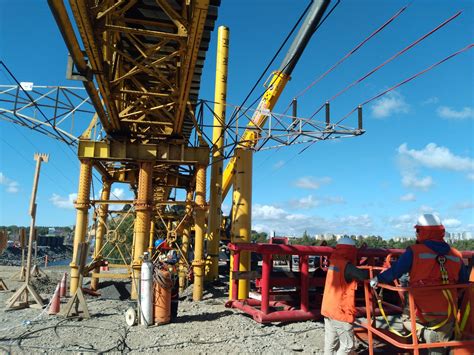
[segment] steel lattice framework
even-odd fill
[[[21,85],[0,85],[0,119],[20,125],[37,131],[50,137],[64,142],[70,145],[77,145],[79,136],[88,128],[90,118],[96,113],[84,88],[76,87],[54,86],[36,86],[31,83],[25,83]],[[93,124],[90,128],[94,128],[97,133],[101,131],[100,124]]]
[[[60,6],[52,6],[53,13],[59,25],[79,75],[87,83],[94,79],[98,88],[90,84],[86,85],[103,126],[108,135],[115,138],[125,135],[129,138],[151,142],[171,136],[189,137],[193,126],[193,112],[198,94],[202,69],[212,30],[217,16],[217,3],[208,0],[186,1],[159,0],[155,1],[112,1],[70,1],[71,9],[84,46],[86,57],[75,39],[73,30],[67,20],[65,10]]]

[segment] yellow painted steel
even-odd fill
[[[206,166],[202,165],[198,165],[196,175],[195,218],[195,240],[193,268],[194,277],[193,294],[193,300],[198,301],[202,299],[203,291],[204,271],[205,261],[203,260],[204,254],[205,217],[206,209]]]
[[[149,236],[151,207],[152,193],[152,176],[153,164],[149,162],[140,163],[138,187],[138,196],[135,204],[136,216],[134,227],[133,259],[132,264],[133,274],[132,278],[131,299],[137,299],[138,295],[138,282],[140,278],[142,259],[143,254],[146,250]]]
[[[190,222],[186,222],[183,229],[182,236],[181,251],[182,253],[179,262],[179,292],[182,293],[185,289],[186,285],[186,281],[188,269],[188,264],[187,260],[189,247],[191,224]],[[187,191],[186,202],[186,213],[189,217],[192,213],[192,209],[193,193],[192,191]]]
[[[138,161],[146,161],[187,164],[208,164],[209,160],[209,151],[208,147],[191,147],[181,144],[175,144],[163,142],[152,144],[136,143],[112,141],[101,141],[79,140],[78,151],[78,157],[85,159],[87,158],[100,160],[123,161],[133,160]]]
[[[216,67],[214,117],[213,140],[211,174],[210,189],[208,233],[207,235],[208,243],[208,252],[206,274],[206,280],[212,281],[218,279],[218,263],[220,235],[222,194],[222,179],[223,157],[224,134],[226,111],[227,81],[228,65],[229,39],[229,29],[224,26],[220,26],[218,30],[218,43]]]
[[[92,162],[89,160],[81,160],[80,169],[78,193],[75,206],[76,208],[76,225],[75,229],[72,260],[70,264],[71,270],[70,294],[74,294],[79,286],[80,287],[83,285],[79,285],[79,265],[77,264],[77,260],[80,244],[84,242],[88,224],[88,212],[90,205],[90,192],[92,172]]]
[[[148,252],[149,252],[151,256],[153,251],[154,245],[154,240],[155,226],[155,222],[152,220],[150,223],[149,241],[148,246]]]
[[[239,146],[251,149],[255,146],[259,138],[261,128],[265,123],[269,113],[274,107],[286,85],[291,77],[278,71],[273,73],[273,76],[267,89],[252,117],[252,120],[248,123],[247,127],[242,136]],[[223,174],[222,195],[222,199],[225,199],[230,189],[235,169],[236,160],[234,155],[229,161]]]
[[[103,238],[106,232],[106,228],[108,209],[108,204],[104,203],[99,206],[98,215],[98,222],[96,230],[95,245],[93,258],[95,260],[102,257],[102,253],[101,249],[103,245]],[[102,185],[101,200],[109,200],[110,196],[111,186],[111,182],[104,180]],[[99,278],[92,277],[91,282],[91,290],[97,290],[99,282]],[[100,273],[100,268],[101,267],[97,266],[94,271],[96,273]]]
[[[234,178],[234,184],[232,204],[232,225],[231,234],[232,242],[236,243],[238,242],[249,243],[251,236],[251,210],[252,188],[252,168],[253,152],[247,149],[237,148],[235,152],[236,163],[235,167],[236,171]],[[243,251],[240,256],[239,271],[250,271],[250,252]],[[239,280],[239,286],[238,299],[246,299],[249,295],[249,279]],[[231,288],[229,294],[233,294]]]

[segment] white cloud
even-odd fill
[[[406,194],[400,197],[400,200],[403,201],[416,201],[416,197],[413,193],[410,193]]]
[[[406,102],[404,98],[400,93],[393,91],[384,96],[375,102],[371,107],[372,112],[372,116],[378,118],[384,118],[390,116],[394,114],[403,113],[409,113],[409,106]]]
[[[474,202],[470,201],[466,201],[464,202],[460,202],[454,205],[454,208],[457,209],[462,210],[466,209],[470,209],[474,208]]]
[[[284,218],[287,214],[283,209],[279,208],[269,205],[263,205],[255,204],[252,208],[252,218],[266,220],[278,220]]]
[[[131,194],[126,194],[124,188],[114,187],[111,192],[110,195],[110,200],[128,200],[132,199],[132,196],[126,196]],[[119,211],[123,209],[124,205],[125,204],[109,204],[109,210],[115,211]]]
[[[469,173],[467,176],[467,177],[469,180],[473,180],[474,182],[474,173]]]
[[[273,166],[273,167],[275,170],[279,169],[285,165],[285,161],[281,160],[277,161]]]
[[[452,119],[461,120],[465,119],[474,118],[474,109],[471,107],[464,107],[460,110],[456,110],[446,106],[440,106],[437,110],[437,114],[441,117],[447,119]]]
[[[66,209],[74,209],[74,202],[77,198],[77,193],[70,193],[67,198],[61,195],[54,193],[49,200],[53,203],[53,205],[59,208]],[[125,192],[123,188],[116,187],[111,190],[110,196],[110,200],[122,200],[127,199]],[[124,205],[122,204],[109,204],[109,210],[121,210]],[[101,196],[101,189],[98,194],[98,196]]]
[[[431,97],[425,100],[420,104],[424,105],[435,104],[439,102],[439,98],[437,97]]]
[[[304,189],[317,189],[321,187],[321,185],[326,184],[328,184],[333,180],[329,177],[316,178],[314,177],[309,176],[305,177],[300,178],[296,181],[294,183],[295,186]]]
[[[371,232],[373,224],[371,218],[366,214],[358,216],[347,216],[328,219],[308,214],[297,214],[291,213],[282,208],[270,205],[261,205],[257,204],[253,206],[252,215],[252,229],[269,233],[274,230],[279,235],[293,235],[298,236],[302,235],[305,230],[312,235],[318,233],[335,233],[358,234],[365,234]]]
[[[120,200],[124,199],[124,194],[125,196],[124,189],[116,187],[111,191],[111,195],[112,199],[116,200]]]
[[[367,214],[362,214],[364,215],[356,216],[352,216],[352,215],[340,218],[338,222],[345,226],[350,226],[356,228],[360,228],[367,229],[372,227],[372,221],[371,217]]]
[[[459,171],[467,171],[474,170],[474,159],[467,157],[456,156],[447,148],[442,146],[438,146],[434,143],[427,144],[426,147],[420,150],[413,149],[409,149],[406,143],[401,144],[397,150],[400,155],[408,157],[418,164],[424,167]]]
[[[315,199],[312,195],[308,195],[308,196],[295,200],[290,201],[290,203],[294,208],[299,209],[309,209],[315,207],[320,204],[320,201]]]
[[[16,181],[12,180],[7,177],[1,172],[0,173],[0,185],[4,185],[6,187],[6,191],[10,193],[17,193],[19,190],[19,183]]]
[[[457,219],[453,218],[447,218],[442,221],[443,225],[447,228],[455,228],[461,226],[462,222]]]
[[[290,200],[289,203],[293,208],[298,209],[310,209],[318,206],[325,205],[344,204],[345,202],[344,198],[337,196],[329,196],[317,198],[312,195],[309,195],[296,200]]]
[[[413,226],[415,223],[417,218],[416,214],[405,214],[398,216],[389,218],[389,224],[394,228],[403,231],[408,231],[413,230]]]
[[[419,213],[422,214],[428,213],[432,213],[434,212],[434,208],[430,207],[432,206],[421,205],[419,208]],[[438,213],[434,213],[438,215],[440,214]]]
[[[415,174],[411,173],[403,172],[402,175],[402,184],[406,187],[410,187],[424,190],[428,190],[433,184],[433,180],[430,175],[422,178],[418,178]]]
[[[73,209],[74,207],[74,202],[77,198],[77,193],[73,193],[69,194],[67,198],[59,195],[55,193],[54,192],[52,196],[49,200],[53,203],[53,205],[59,208],[66,209]]]

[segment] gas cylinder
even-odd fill
[[[152,298],[153,272],[153,264],[150,262],[149,257],[147,252],[145,252],[143,257],[143,261],[141,269],[140,290],[140,324],[145,325],[151,325],[153,317]]]
[[[162,324],[166,324],[170,322],[171,312],[171,307],[172,285],[171,276],[169,272],[164,270],[159,270],[155,276],[154,291],[154,323],[158,325]]]

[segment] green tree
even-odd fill
[[[264,232],[260,232],[260,233],[254,230],[251,230],[251,242],[256,243],[267,243],[269,242],[268,238],[268,234]]]

